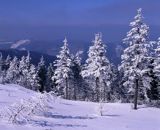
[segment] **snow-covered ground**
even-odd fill
[[[39,116],[34,116],[32,121],[26,124],[20,125],[12,124],[2,120],[0,122],[0,130],[160,130],[160,109],[142,106],[136,111],[131,109],[131,104],[109,103],[103,104],[102,110],[103,116],[100,116],[99,110],[100,106],[98,103],[75,101],[64,100],[62,99],[57,99],[56,101],[52,101],[49,105],[49,109],[47,113],[43,115]],[[15,102],[17,102],[21,99],[27,99],[36,94],[36,92],[31,91],[17,85],[0,85],[0,104],[1,110],[5,106],[7,106]]]

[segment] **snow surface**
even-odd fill
[[[111,103],[107,103],[103,104],[102,110],[103,116],[99,116],[99,108],[100,104],[91,102],[75,101],[64,100],[58,98],[57,100],[53,101],[49,104],[49,111],[43,115],[38,116],[34,116],[33,120],[26,124],[21,125],[11,124],[2,120],[0,122],[0,130],[160,130],[160,109],[150,107],[142,106],[137,110],[131,109],[131,104]],[[36,94],[37,93],[32,91],[24,88],[20,86],[11,84],[12,85],[0,85],[0,107],[2,108],[16,102],[20,101],[20,99],[27,99]]]

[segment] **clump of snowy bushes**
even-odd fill
[[[20,102],[15,103],[9,106],[10,107],[5,107],[5,108],[1,110],[0,114],[0,118],[11,123],[22,124],[22,123],[26,123],[31,120],[34,115],[41,115],[46,114],[44,113],[48,111],[49,102],[52,101],[50,100],[54,101],[56,100],[56,96],[51,92],[49,93],[42,93],[44,94],[39,93],[35,96],[30,98],[30,99],[25,100],[25,99],[20,100]]]

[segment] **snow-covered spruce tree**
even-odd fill
[[[84,89],[83,79],[81,75],[82,66],[81,62],[82,58],[81,60],[81,55],[83,52],[84,51],[79,51],[74,55],[72,57],[73,65],[72,70],[73,68],[73,88],[72,86],[73,90],[73,99],[75,100],[80,99],[78,100],[82,100],[84,96],[84,91],[85,87]]]
[[[11,59],[10,55],[8,55],[4,62],[4,70],[7,70],[9,67],[10,61],[11,63]]]
[[[3,71],[4,63],[2,53],[0,53],[0,83],[3,83],[4,81],[4,69]]]
[[[6,59],[3,59],[2,53],[0,56],[0,83],[2,84],[6,83],[6,74],[10,64],[10,61],[7,62],[8,55]],[[11,59],[10,58],[10,60],[11,60]]]
[[[110,94],[111,74],[112,74],[111,70],[111,66],[109,61],[106,56],[106,47],[103,43],[102,41],[102,37],[101,33],[99,33],[95,35],[95,38],[93,42],[93,46],[90,46],[88,54],[88,59],[87,59],[83,69],[82,72],[82,76],[88,80],[90,87],[92,87],[94,94],[93,100],[98,102],[101,101],[109,100],[110,98]]]
[[[130,23],[131,29],[127,34],[126,38],[124,40],[124,44],[125,42],[128,46],[124,51],[124,52],[121,57],[122,61],[120,67],[119,65],[119,70],[122,71],[123,71],[123,76],[124,82],[123,84],[126,89],[127,93],[128,91],[129,100],[132,100],[134,96],[134,109],[137,109],[137,102],[138,98],[142,100],[144,100],[146,97],[147,99],[146,88],[148,86],[144,85],[146,78],[143,74],[148,72],[148,49],[147,50],[148,44],[148,33],[149,27],[143,22],[142,9],[138,9],[138,14],[134,17],[134,21]]]
[[[3,75],[1,79],[1,83],[5,83],[6,82],[5,79],[7,71],[10,65],[11,59],[12,58],[8,55],[6,59],[5,59],[2,67],[3,71],[4,72],[0,75]]]
[[[111,98],[111,101],[114,102],[118,100],[120,100],[121,94],[121,89],[119,85],[119,78],[120,80],[119,75],[120,77],[119,72],[117,68],[114,64],[111,64],[111,72],[112,70],[111,79],[111,96],[110,94]]]
[[[19,84],[25,87],[30,89],[31,87],[29,82],[30,76],[28,75],[30,71],[31,63],[30,64],[31,59],[29,51],[26,57],[24,56],[22,56],[22,57],[19,64],[19,70],[20,74],[18,84]]]
[[[17,58],[18,57],[14,57],[12,61],[11,61],[8,69],[6,73],[5,82],[10,83],[17,83],[18,81],[19,76],[19,72],[18,65],[19,67],[19,62]]]
[[[2,72],[3,66],[4,61],[3,63],[3,57],[1,52],[0,55],[0,72]]]
[[[36,68],[32,63],[29,70],[29,73],[27,74],[28,80],[28,85],[32,91],[33,90],[38,91],[40,84],[39,83],[39,79],[38,74]]]
[[[68,46],[67,39],[65,38],[63,42],[64,42],[64,44],[61,48],[60,53],[59,51],[59,55],[57,55],[57,60],[56,60],[54,65],[56,68],[54,74],[54,76],[52,78],[53,81],[55,81],[57,90],[58,90],[58,94],[67,99],[70,99],[70,81],[72,74],[72,62],[70,52]]]
[[[155,57],[153,65],[154,80],[153,84],[154,82],[154,86],[152,86],[150,92],[149,90],[149,95],[151,100],[156,100],[160,99],[160,38],[158,38],[158,42],[157,40],[156,44],[157,42],[155,52]]]
[[[50,63],[47,69],[46,77],[45,90],[46,92],[50,92],[51,91],[56,92],[55,84],[53,80],[52,79],[52,78],[54,74],[54,69],[52,63]]]
[[[22,56],[20,61],[19,64],[19,72],[20,72],[18,84],[22,85],[23,87],[26,83],[26,74],[29,72],[27,71],[26,70],[25,57],[26,56]]]
[[[46,76],[46,69],[45,62],[43,56],[42,56],[39,63],[38,64],[38,71],[37,69],[38,73],[39,83],[40,87],[39,85],[39,91],[42,92],[43,92],[45,88]]]

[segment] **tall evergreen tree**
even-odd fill
[[[5,80],[6,74],[10,64],[11,58],[10,56],[6,56],[8,57],[4,60],[3,61],[3,57],[1,53],[0,60],[0,83],[2,83],[2,84],[6,82]]]
[[[30,71],[31,63],[31,59],[29,51],[26,57],[24,56],[22,56],[22,57],[19,64],[19,70],[20,74],[19,77],[19,81],[18,81],[20,85],[25,86],[23,87],[30,88],[31,87],[29,81],[30,77],[28,75]]]
[[[6,73],[5,81],[8,83],[17,83],[18,81],[19,76],[19,72],[18,65],[19,67],[19,62],[17,58],[18,57],[14,57],[12,61],[11,60],[10,65]]]
[[[29,72],[26,70],[25,57],[26,56],[22,56],[20,61],[19,64],[19,70],[20,74],[19,77],[19,81],[18,81],[21,86],[22,84],[22,86],[26,85],[26,74]]]
[[[3,57],[1,52],[0,55],[0,73],[1,73],[3,69],[3,65],[4,61],[3,63]]]
[[[147,98],[146,93],[146,86],[144,86],[145,80],[145,76],[143,76],[143,73],[146,73],[148,68],[146,67],[148,67],[147,63],[148,53],[147,46],[148,48],[148,32],[149,28],[143,21],[142,10],[140,9],[138,9],[138,14],[134,17],[134,21],[130,23],[131,29],[127,34],[127,36],[124,40],[124,44],[125,42],[128,46],[124,51],[123,55],[121,56],[122,60],[121,64],[119,68],[119,69],[123,71],[124,75],[123,76],[124,82],[123,84],[128,92],[130,96],[131,94],[131,98],[132,100],[134,95],[134,109],[137,109],[137,102],[138,98],[144,100],[144,98]]]
[[[8,55],[4,62],[5,62],[4,65],[4,70],[6,71],[9,67],[10,61],[11,63],[11,59],[10,55]]]
[[[83,83],[83,79],[81,73],[82,67],[81,60],[82,60],[80,55],[84,52],[81,51],[79,51],[74,55],[72,57],[73,65],[72,70],[73,68],[73,88],[72,86],[73,90],[73,98],[74,100],[81,99],[82,99],[84,95],[84,91],[85,89]]]
[[[38,64],[38,71],[39,83],[40,87],[39,85],[39,91],[42,92],[45,90],[46,74],[46,69],[45,62],[43,56],[42,56],[39,63]]]
[[[4,71],[3,66],[4,68],[4,63],[2,53],[0,53],[0,83],[3,83],[4,81]]]
[[[111,65],[111,72],[112,70],[111,79],[111,101],[113,102],[121,99],[121,94],[123,94],[123,93],[119,85],[119,78],[120,80],[119,75],[120,77],[119,72],[116,66],[112,64]]]
[[[156,100],[160,99],[160,39],[159,37],[157,43],[156,41],[157,45],[156,43],[155,56],[155,58],[153,64],[153,73],[154,79],[153,86],[152,86],[150,91],[149,92],[150,97],[152,100]]]
[[[45,91],[49,92],[50,91],[56,92],[55,84],[53,80],[52,79],[52,78],[54,74],[54,69],[52,64],[50,63],[47,69],[46,78]]]
[[[54,65],[56,67],[55,72],[53,78],[52,76],[53,82],[55,79],[55,83],[58,85],[56,87],[58,91],[59,95],[60,95],[67,99],[70,99],[70,79],[72,75],[72,62],[70,52],[68,46],[67,39],[65,38],[63,42],[64,42],[64,44],[61,48],[60,53],[59,51],[59,55],[57,55],[57,59]]]
[[[38,80],[39,82],[39,79],[38,74],[36,68],[32,63],[29,70],[29,73],[27,75],[28,79],[28,83],[31,90],[33,90],[38,91],[39,87],[40,86]]]
[[[112,73],[111,70],[111,66],[109,61],[106,56],[106,48],[102,41],[102,37],[101,33],[99,33],[95,35],[95,38],[93,42],[93,47],[92,45],[89,49],[88,56],[88,60],[87,58],[86,63],[82,71],[82,76],[88,78],[89,78],[89,82],[93,84],[94,85],[90,85],[94,88],[93,89],[95,97],[94,98],[95,101],[108,100],[110,99],[110,86],[111,82],[110,78]]]

